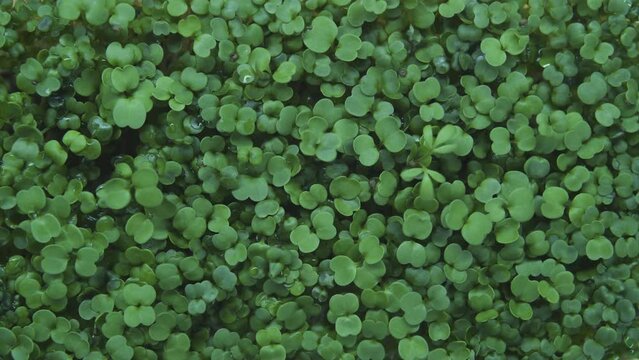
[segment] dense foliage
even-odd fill
[[[639,253],[639,4],[631,0],[1,0],[0,10],[0,359],[168,359],[321,359],[326,360],[605,359],[638,357]]]

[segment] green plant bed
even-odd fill
[[[81,0],[0,0],[0,359],[299,360],[627,359],[639,357],[639,261],[639,4],[630,0]]]

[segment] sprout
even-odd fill
[[[60,0],[53,2],[6,1],[0,7],[0,59],[4,73],[0,85],[0,249],[0,358],[166,359],[438,359],[555,358],[576,359],[637,358],[637,273],[634,268],[639,252],[639,156],[637,150],[639,88],[637,4],[622,0],[562,1],[367,0],[143,1]]]
[[[306,32],[303,38],[303,41],[307,48],[317,53],[324,53],[330,48],[338,33],[338,28],[331,18],[320,16],[312,20],[311,29]]]

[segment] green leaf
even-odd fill
[[[503,65],[507,58],[506,53],[502,50],[502,46],[499,40],[491,37],[487,37],[482,40],[481,45],[481,51],[485,54],[486,60],[491,66],[497,67]]]
[[[607,85],[602,74],[595,72],[584,82],[578,86],[577,91],[578,96],[581,101],[585,104],[590,105],[594,105],[603,98],[606,94],[608,90]]]
[[[193,47],[194,53],[199,57],[206,58],[210,56],[213,50],[217,44],[216,40],[213,35],[209,34],[202,34],[197,36],[194,42]]]
[[[522,53],[525,49],[530,39],[529,35],[522,35],[516,30],[511,28],[502,33],[500,37],[500,42],[503,49],[507,52],[512,55],[518,55]]]
[[[111,80],[114,88],[119,92],[124,92],[133,90],[137,88],[139,84],[139,75],[138,71],[136,67],[129,65],[127,65],[121,68],[119,67],[114,69],[111,73]]]
[[[611,241],[606,238],[602,236],[600,236],[590,240],[589,239],[586,245],[586,253],[587,257],[591,260],[598,260],[602,259],[604,260],[608,259],[612,257],[614,253],[614,249]]]
[[[296,228],[291,232],[290,236],[290,240],[293,244],[297,245],[302,253],[311,253],[316,250],[319,245],[319,239],[317,235],[311,232],[309,227],[305,225],[301,225]]]
[[[304,34],[303,41],[307,48],[316,53],[324,53],[331,47],[338,34],[338,30],[333,20],[325,16],[318,16],[312,21],[310,30],[306,31]]]
[[[295,63],[289,61],[285,61],[280,64],[277,69],[273,74],[273,78],[276,82],[285,84],[290,82],[297,71],[297,67]]]
[[[406,360],[423,360],[428,358],[429,347],[428,344],[424,338],[418,335],[416,335],[411,337],[402,339],[399,342],[398,348],[401,359]]]
[[[353,147],[355,152],[358,156],[359,161],[365,166],[372,166],[378,161],[379,157],[379,152],[376,147],[373,138],[368,135],[358,135],[353,141]]]
[[[33,186],[25,190],[20,190],[16,195],[16,200],[18,208],[24,213],[31,213],[36,212],[40,210],[45,207],[46,201],[45,193],[41,187],[37,186]]]
[[[134,241],[140,244],[143,244],[150,240],[153,234],[154,228],[153,222],[149,219],[142,213],[137,213],[132,216],[129,219],[126,223],[125,230],[128,235],[133,237]]]
[[[98,206],[118,210],[125,208],[131,202],[131,194],[129,188],[129,184],[125,179],[114,178],[109,180],[98,188],[96,192],[98,199]]]
[[[461,230],[462,236],[469,244],[474,245],[481,245],[489,234],[490,234],[493,228],[493,224],[489,216],[479,212],[473,212],[468,218],[464,224]]]
[[[121,98],[117,100],[113,109],[113,118],[116,125],[120,127],[129,127],[133,129],[138,129],[142,127],[146,120],[146,110],[143,102],[134,98],[129,99],[125,98]]]
[[[331,259],[330,266],[331,270],[333,270],[335,274],[335,284],[342,286],[346,286],[352,282],[355,278],[356,272],[356,268],[355,263],[348,257],[343,255],[339,255]]]
[[[31,223],[31,231],[33,236],[35,240],[41,243],[48,243],[52,239],[60,235],[61,233],[61,228],[60,223],[56,217],[51,214],[44,214],[34,219]]]
[[[59,274],[65,271],[67,267],[68,261],[68,252],[65,248],[60,245],[55,244],[53,245],[48,245],[43,248],[41,252],[43,257],[42,264],[43,270],[47,273],[53,275]]]

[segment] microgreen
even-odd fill
[[[625,0],[542,1],[398,0],[198,0],[138,1],[108,0],[7,1],[0,3],[0,285],[0,359],[339,359],[343,360],[576,359],[638,358],[636,259],[639,255],[639,107],[639,5]]]

